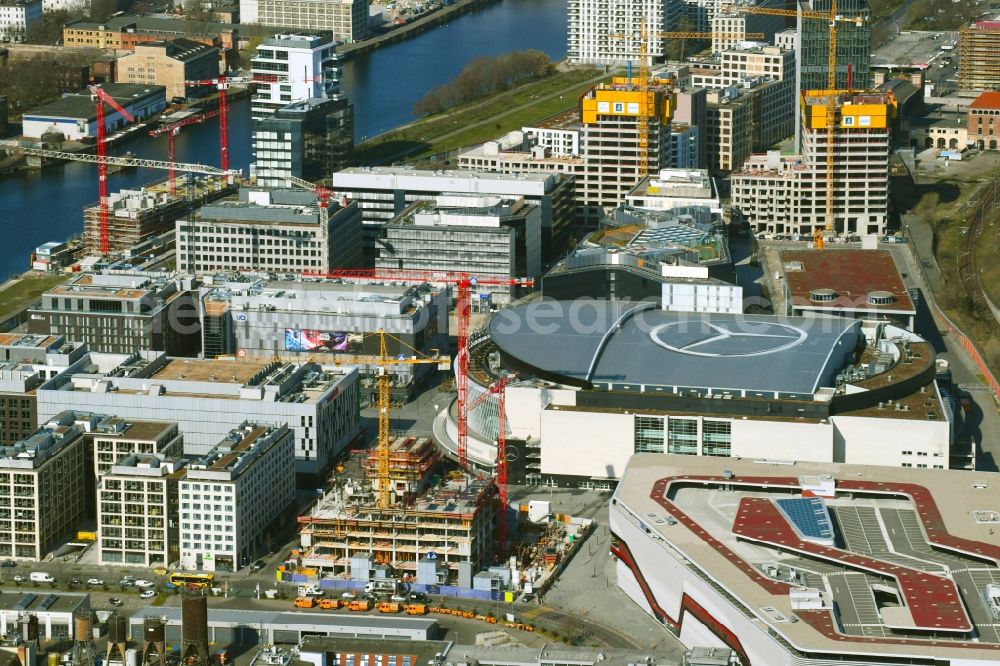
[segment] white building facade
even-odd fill
[[[0,41],[23,42],[28,26],[41,21],[43,12],[43,0],[3,0],[0,4]]]
[[[664,56],[664,41],[652,35],[662,31],[673,30],[683,10],[683,4],[677,0],[642,0],[635,2],[620,0],[568,0],[568,60],[576,64],[622,66],[630,62],[634,64],[642,47],[640,34],[644,31],[650,36],[647,41],[647,52],[651,62]]]
[[[186,570],[235,571],[251,563],[267,546],[266,531],[278,516],[293,504],[295,491],[294,436],[287,426],[266,426],[247,422],[230,432],[224,440],[203,457],[192,461],[179,485],[180,517],[180,566]]]
[[[127,455],[98,479],[97,498],[98,520],[98,549],[100,564],[148,567],[169,566],[178,557],[177,483],[183,474],[185,460],[165,460],[157,455]]]
[[[251,76],[256,80],[265,81],[273,79],[271,83],[256,83],[251,102],[251,116],[255,119],[267,117],[288,104],[313,98],[335,97],[340,91],[340,77],[339,58],[334,51],[334,41],[328,36],[293,34],[280,34],[267,38],[259,45],[251,58]]]

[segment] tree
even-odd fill
[[[89,17],[91,21],[102,23],[118,10],[118,4],[117,0],[91,0],[90,11]]]
[[[214,16],[213,6],[211,0],[186,0],[184,7],[185,17],[193,20],[204,21],[211,21]]]
[[[435,114],[457,105],[464,104],[489,95],[509,89],[523,82],[546,77],[552,73],[554,65],[545,53],[533,50],[517,51],[495,57],[482,56],[473,60],[450,82],[432,89],[413,106],[413,113],[418,116]]]

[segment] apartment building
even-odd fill
[[[619,0],[568,0],[567,60],[575,64],[622,66],[634,62],[642,47],[642,31],[649,33],[673,30],[682,15],[683,5],[679,0],[642,0],[635,2]],[[663,40],[651,36],[646,46],[650,62],[662,59],[665,52]]]
[[[72,417],[60,414],[49,420],[34,433],[10,446],[0,447],[0,557],[32,561],[39,561],[74,534],[85,514],[85,459],[82,429],[75,425]]]
[[[752,150],[761,151],[795,133],[795,56],[793,52],[774,46],[741,47],[718,52],[710,58],[696,61],[697,66],[689,68],[686,83],[692,87],[708,89],[710,100],[708,105],[706,143],[714,172],[727,171],[739,167]],[[745,110],[737,107],[746,104],[750,106],[750,117],[747,121]]]
[[[967,115],[967,141],[975,146],[980,150],[997,150],[1000,139],[1000,92],[991,91],[981,93],[974,101],[969,104]],[[961,143],[958,148],[965,147]]]
[[[178,486],[185,473],[186,460],[147,454],[132,454],[119,460],[100,477],[97,492],[98,520],[98,551],[100,564],[148,567],[167,567],[179,559],[179,515]]]
[[[752,152],[754,141],[754,104],[751,96],[741,94],[741,89],[737,86],[729,86],[722,89],[708,91],[706,98],[706,151],[709,158],[709,169],[715,173],[729,172],[738,167]]]
[[[259,359],[189,359],[169,358],[160,352],[144,352],[130,355],[90,353],[36,390],[40,422],[66,410],[116,415],[123,420],[142,419],[176,422],[184,437],[185,453],[198,456],[207,452],[234,427],[249,419],[263,419],[268,422],[289,424],[295,437],[296,467],[307,487],[314,487],[315,476],[323,472],[359,433],[358,372],[353,366],[343,367],[309,361],[293,363]]]
[[[24,40],[27,27],[42,20],[43,8],[43,0],[1,0],[0,5],[0,41],[20,42]]]
[[[369,12],[369,0],[240,0],[242,22],[259,24],[297,30],[322,31],[331,32],[335,41],[349,43],[362,40],[369,36],[368,20]]]
[[[459,271],[482,278],[504,279],[509,278],[541,278],[541,212],[538,206],[519,199],[507,199],[494,195],[440,195],[432,202],[417,202],[382,227],[380,242],[381,246],[376,268],[424,271]],[[479,299],[490,299],[493,306],[502,306],[531,290],[523,287],[497,286],[479,290]]]
[[[576,156],[557,155],[543,146],[531,145],[519,131],[497,141],[489,142],[461,153],[458,160],[461,167],[505,173],[533,172],[559,172],[574,176],[578,223],[593,225],[622,201],[625,195],[641,178],[643,152],[649,172],[670,166],[672,95],[671,85],[660,81],[647,92],[636,90],[632,82],[617,76],[612,83],[595,86],[581,95],[578,118],[558,118],[554,121],[564,126],[576,126],[580,133],[580,154]],[[645,116],[647,135],[640,138],[640,115]]]
[[[683,134],[685,126],[697,130],[697,155],[693,158],[685,155],[686,146],[677,147],[676,140],[673,150],[673,168],[701,169],[706,168],[706,132],[707,128],[706,89],[691,87],[688,82],[684,86],[678,85],[674,95],[675,108],[673,114],[671,125],[672,134],[676,135]],[[693,159],[694,163],[689,165],[684,163]]]
[[[992,90],[1000,88],[1000,20],[983,20],[964,26],[961,31],[958,43],[958,87],[963,90],[974,91]]]
[[[896,112],[896,101],[890,93],[837,94],[834,139],[834,221],[826,218],[827,162],[826,95],[821,91],[807,92],[800,97],[802,119],[800,152],[786,157],[775,151],[753,156],[732,176],[732,203],[758,231],[810,235],[825,228],[830,221],[837,234],[882,234],[885,230],[887,210],[888,164],[891,124]]]
[[[340,57],[334,52],[334,41],[329,35],[295,34],[279,34],[267,38],[257,47],[251,58],[251,75],[254,79],[273,82],[256,84],[251,101],[251,115],[254,120],[262,119],[295,102],[316,98],[336,97],[340,92]]]
[[[92,460],[92,470],[94,478],[100,478],[107,474],[124,459],[139,455],[144,456],[152,455],[167,459],[180,458],[183,454],[183,437],[176,422],[126,419],[115,416],[85,413],[76,415],[78,420],[84,428],[89,456]]]
[[[267,549],[270,528],[277,518],[295,504],[294,434],[286,425],[275,426],[246,421],[228,433],[221,442],[201,457],[190,461],[183,478],[179,481],[180,567],[187,570],[222,571],[234,572],[252,563],[260,553]]]
[[[365,226],[365,265],[372,265],[376,256],[376,241],[380,227],[415,202],[432,200],[443,193],[493,195],[508,198],[520,198],[539,207],[541,212],[543,259],[548,260],[562,254],[567,247],[575,212],[573,177],[559,173],[540,173],[522,172],[506,174],[465,169],[441,171],[421,170],[408,167],[353,167],[333,173],[330,182],[333,190],[360,205]],[[569,145],[575,145],[571,137]]]
[[[116,75],[118,83],[154,84],[165,86],[167,98],[179,97],[183,98],[207,94],[212,90],[207,87],[187,88],[185,81],[210,79],[219,76],[219,48],[182,38],[169,41],[154,41],[136,45],[134,52],[119,58]]]
[[[179,270],[196,275],[238,271],[268,271],[282,273],[293,273],[358,267],[362,260],[362,224],[360,207],[354,202],[331,202],[325,208],[315,193],[301,190],[249,190],[243,189],[238,200],[225,200],[202,206],[191,215],[176,222],[177,264]]]
[[[698,169],[701,163],[702,143],[701,139],[703,127],[694,126],[678,123],[671,123],[670,134],[670,153],[672,157],[671,162],[674,168],[689,169]]]
[[[18,334],[0,334],[0,446],[9,446],[32,435],[37,429],[36,390],[43,382],[59,373],[86,353],[86,346],[66,342],[61,336]]]
[[[429,358],[448,354],[448,314],[451,291],[429,285],[356,284],[333,280],[309,281],[238,275],[227,278],[215,278],[201,289],[201,307],[203,342],[206,358],[243,352],[247,358],[270,359],[277,357],[295,360],[311,357],[351,363],[365,376],[374,376],[379,370],[380,341],[378,330],[391,334],[385,341],[389,357],[418,353]],[[437,366],[426,364],[390,366],[392,400],[410,401],[418,383],[437,370]],[[368,382],[363,390],[369,399],[377,386]]]
[[[200,340],[197,329],[197,307],[192,293],[193,281],[176,275],[139,272],[82,273],[65,284],[55,286],[43,294],[39,304],[29,310],[28,331],[36,334],[60,336],[86,344],[91,351],[114,353],[130,353],[145,349],[158,349],[175,356],[195,356],[200,350]]]
[[[323,99],[312,98],[292,103],[275,111],[273,115],[253,121],[252,138],[256,184],[265,187],[292,187],[289,176],[314,182],[328,178],[330,174],[348,167],[354,144],[354,108],[345,97]]]

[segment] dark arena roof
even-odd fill
[[[548,301],[505,309],[490,320],[486,331],[510,368],[559,383],[616,390],[662,390],[676,392],[705,389],[734,395],[810,399],[820,386],[835,386],[835,378],[864,340],[857,321],[836,317],[783,317],[756,315],[706,314],[670,312],[659,309],[657,303],[617,301]]]

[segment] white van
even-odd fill
[[[55,578],[50,574],[46,572],[31,572],[29,578],[31,582],[42,583],[50,583],[55,582]]]

